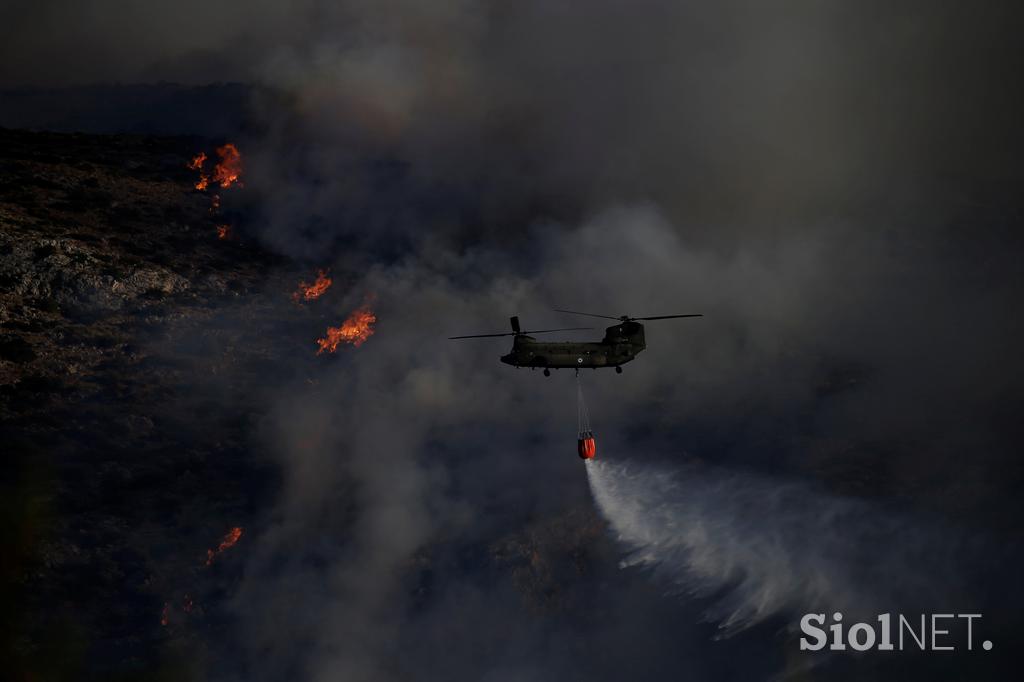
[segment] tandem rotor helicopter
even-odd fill
[[[593,327],[580,327],[542,330],[521,330],[518,316],[510,317],[512,332],[504,333],[468,335],[448,337],[454,339],[482,338],[514,336],[511,353],[501,356],[501,362],[517,367],[542,368],[545,376],[550,376],[550,369],[574,369],[614,367],[617,373],[622,373],[622,365],[631,361],[646,348],[644,326],[638,321],[648,321],[679,318],[702,317],[702,314],[690,314],[636,317],[625,315],[619,317],[567,310],[555,309],[559,312],[615,320],[616,324],[606,328],[604,337],[600,341],[590,342],[547,342],[537,341],[532,334],[591,329]]]

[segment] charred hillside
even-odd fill
[[[246,366],[225,383],[197,381],[197,354],[206,350],[196,331],[220,346],[231,338],[211,322],[226,305],[258,294],[273,259],[244,243],[218,239],[209,198],[193,190],[186,161],[197,141],[182,138],[112,137],[4,131],[0,132],[0,416],[9,472],[3,496],[4,527],[18,539],[4,566],[8,620],[5,659],[19,662],[15,669],[54,678],[76,674],[76,664],[88,670],[144,670],[164,659],[163,603],[182,601],[195,565],[202,566],[203,544],[211,547],[244,511],[265,478],[243,452],[245,417],[252,401],[225,410],[223,401],[257,372],[268,349],[260,345],[210,357],[205,370],[215,375],[226,362]],[[187,597],[201,610],[200,594]]]
[[[327,329],[324,345],[359,342],[329,307],[314,310],[309,301],[344,294],[345,273],[310,275],[309,268],[265,252],[245,236],[244,217],[221,212],[208,192],[196,190],[196,172],[189,168],[201,139],[47,133],[0,130],[0,433],[7,469],[0,498],[6,547],[3,560],[4,660],[13,662],[14,679],[201,678],[224,668],[208,651],[229,639],[225,608],[240,580],[247,541],[252,542],[280,486],[278,464],[260,445],[261,423],[275,387],[288,382],[316,385],[318,374],[315,338]],[[587,509],[512,534],[481,538],[451,552],[475,557],[466,570],[478,581],[505,586],[536,617],[582,605],[585,580],[596,580],[592,556],[614,569],[614,559],[593,512]],[[432,575],[451,547],[426,548],[407,570],[418,599],[430,600]]]

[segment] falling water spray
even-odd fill
[[[957,553],[964,548],[964,538],[911,517],[881,512],[866,501],[828,495],[803,484],[686,465],[673,469],[651,464],[588,459],[586,468],[593,497],[611,532],[627,552],[620,565],[648,568],[674,592],[709,599],[706,615],[728,635],[775,615],[837,610],[852,614],[870,613],[923,604],[941,588],[949,594]]]

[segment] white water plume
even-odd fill
[[[707,614],[728,635],[776,614],[813,612],[878,613],[929,600],[934,605],[939,594],[949,597],[950,587],[941,580],[953,567],[957,544],[949,535],[903,515],[884,513],[866,501],[830,496],[803,484],[686,466],[675,471],[654,465],[594,460],[586,462],[590,487],[598,507],[616,537],[629,552],[621,565],[649,567],[684,593],[717,598]]]

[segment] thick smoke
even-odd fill
[[[507,312],[520,312],[529,325],[558,326],[549,306],[575,293],[573,304],[600,311],[653,313],[702,311],[707,319],[649,326],[650,349],[621,376],[598,373],[583,376],[602,453],[653,450],[673,460],[689,445],[720,467],[687,470],[678,478],[637,454],[632,467],[598,463],[594,499],[640,563],[656,564],[683,588],[716,597],[710,615],[731,631],[771,616],[787,616],[803,609],[876,612],[900,608],[975,608],[956,557],[974,548],[961,531],[874,503],[769,476],[730,474],[728,467],[821,476],[840,489],[877,459],[856,437],[872,404],[902,401],[902,389],[888,380],[893,370],[876,340],[875,311],[853,304],[831,312],[828,303],[840,294],[857,303],[835,267],[865,245],[860,235],[833,233],[730,254],[689,247],[655,206],[613,208],[574,228],[536,227],[546,247],[525,270],[504,251],[479,247],[462,259],[439,240],[395,264],[374,265],[360,277],[347,305],[355,306],[366,292],[375,293],[379,330],[365,345],[317,367],[315,385],[286,386],[257,439],[281,461],[286,485],[236,603],[250,661],[261,661],[251,675],[279,676],[296,669],[313,678],[389,679],[403,676],[390,661],[427,627],[465,643],[504,641],[533,652],[544,670],[576,669],[581,660],[539,654],[514,601],[500,601],[501,627],[487,615],[488,598],[468,589],[416,598],[418,574],[458,584],[473,574],[459,564],[423,558],[439,545],[473,545],[531,518],[590,503],[574,451],[575,425],[571,374],[551,377],[499,365],[502,340],[446,341],[455,333],[501,331]],[[816,385],[832,357],[868,366],[856,386],[822,394]],[[498,665],[415,648],[418,661],[471,677]],[[912,423],[887,422],[882,411],[870,433],[913,435],[934,448],[941,438],[966,433],[955,423],[933,435],[916,432]],[[930,493],[965,506],[978,505],[968,489],[940,478]],[[946,364],[945,390],[957,392],[961,409],[973,401],[961,374]],[[895,449],[890,472],[929,460],[927,454]],[[881,257],[870,265],[884,279],[904,266]],[[884,491],[907,481],[898,473],[869,480]],[[798,443],[793,441],[793,414],[811,415]],[[901,352],[923,341],[924,330],[892,343]],[[935,462],[932,471],[973,471],[963,462]],[[448,621],[460,612],[476,626]],[[816,433],[815,419],[829,424],[825,433]],[[645,611],[628,615],[647,625]],[[915,369],[929,371],[926,358]]]
[[[555,314],[544,310],[590,267],[648,261],[650,279],[642,293],[655,306],[658,289],[674,270],[673,257],[709,273],[713,262],[689,254],[652,207],[619,208],[552,242],[533,276],[525,276],[498,251],[478,248],[471,259],[461,259],[438,246],[394,265],[377,265],[362,275],[348,305],[372,291],[379,320],[377,332],[364,346],[317,365],[315,384],[282,387],[279,403],[256,440],[281,460],[285,478],[283,492],[236,601],[248,660],[261,662],[250,674],[272,678],[296,669],[313,678],[387,679],[401,674],[387,663],[398,644],[428,624],[470,641],[510,638],[525,647],[531,640],[515,601],[501,602],[500,629],[483,613],[489,597],[434,595],[418,608],[413,594],[425,551],[436,545],[486,543],[532,519],[591,504],[574,450],[575,420],[571,375],[561,372],[547,381],[538,373],[511,370],[495,361],[504,348],[502,340],[451,342],[444,337],[465,331],[499,331],[508,323],[504,311],[523,312],[525,322],[534,326],[557,326]],[[641,408],[646,393],[667,388],[656,373],[637,364],[634,389],[625,394],[612,376],[586,377],[610,441],[616,437],[612,422]],[[481,620],[472,635],[437,615],[460,610],[450,599],[469,601],[459,619]],[[443,661],[466,673],[456,656],[421,652],[434,666]],[[686,330],[666,331],[662,358],[672,355],[673,338],[687,338]],[[473,579],[442,563],[437,580]],[[761,267],[750,263],[717,280],[742,279]],[[559,657],[538,659],[546,669],[570,664]],[[706,352],[712,339],[705,330],[693,352]],[[614,305],[626,305],[633,294],[620,291]],[[280,623],[288,623],[289,637],[280,637]],[[788,275],[798,279],[812,275],[802,271]]]
[[[1015,177],[1020,144],[1017,34],[1013,3],[989,4],[983,13],[954,3],[764,3],[593,2],[584,9],[570,3],[389,0],[385,2],[146,3],[105,0],[87,5],[66,1],[6,3],[1,15],[0,84],[8,86],[168,80],[199,84],[227,80],[254,81],[281,92],[291,115],[265,110],[267,136],[253,145],[251,182],[267,191],[263,239],[289,254],[311,256],[360,244],[413,244],[422,232],[451,234],[454,241],[522,239],[524,224],[544,218],[578,219],[613,204],[652,200],[688,239],[727,250],[751,239],[785,238],[811,224],[854,214],[878,231],[884,219],[922,213],[933,203],[986,202],[980,194]]]

